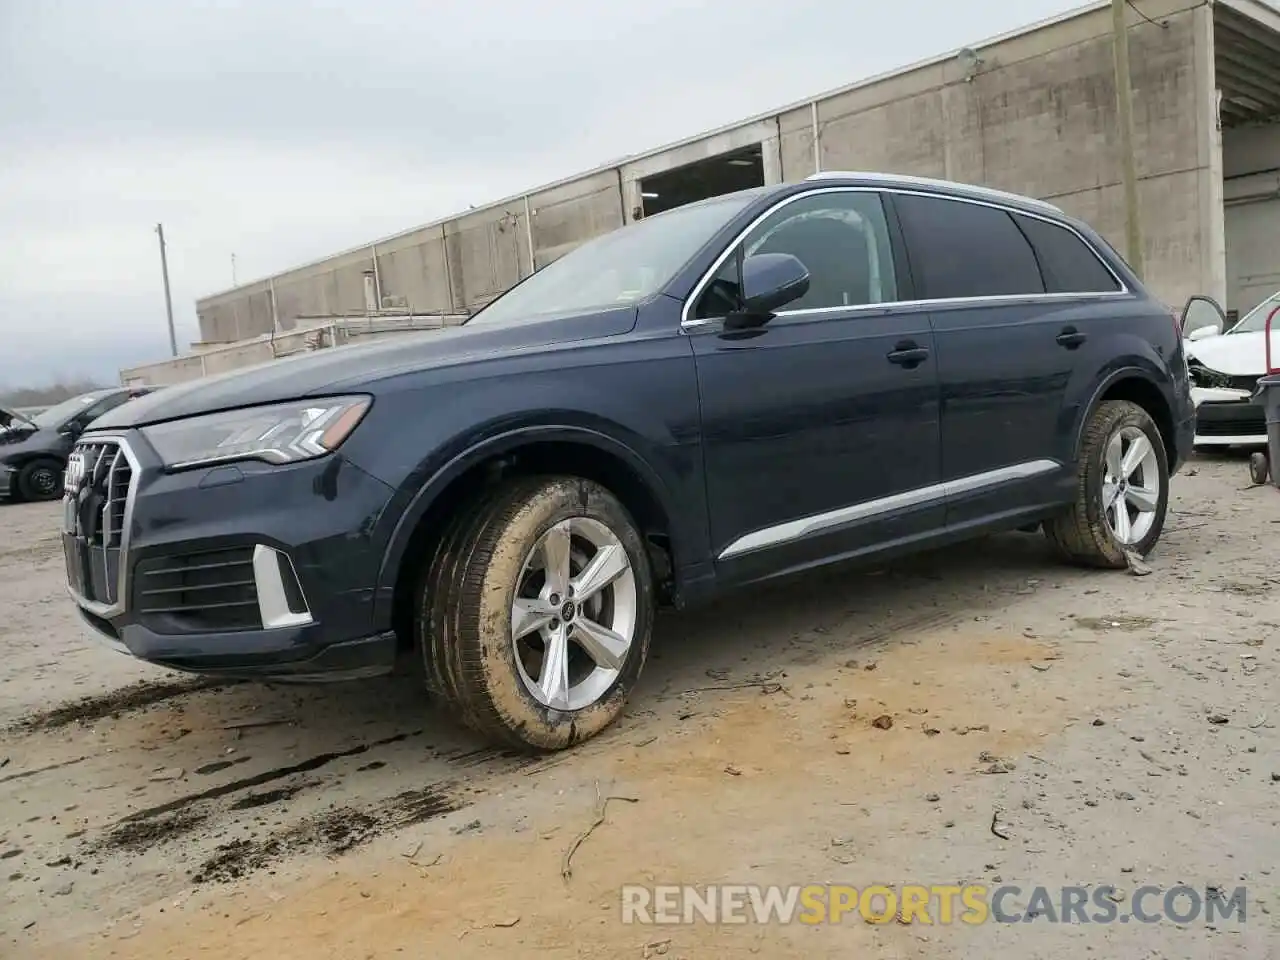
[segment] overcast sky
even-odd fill
[[[271,0],[267,2],[168,0],[0,0],[0,390],[81,374],[114,380],[118,367],[163,358],[169,353],[155,223],[164,222],[180,347],[197,336],[194,299],[232,285],[232,253],[241,283],[840,85],[958,48],[1077,6],[1069,0],[902,0],[876,5],[827,0],[647,0],[643,4],[590,0]]]

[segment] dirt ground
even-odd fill
[[[433,711],[407,682],[309,688],[208,684],[152,668],[91,645],[64,595],[53,505],[0,505],[0,956],[18,958],[342,958],[527,956],[673,958],[770,957],[1015,958],[1280,956],[1280,897],[1275,893],[1280,792],[1280,492],[1249,486],[1243,461],[1203,459],[1175,480],[1172,513],[1147,577],[1059,567],[1039,536],[1007,535],[872,570],[831,570],[660,620],[647,673],[622,723],[570,753],[535,759],[492,751]],[[768,924],[647,926],[621,923],[620,886],[631,884],[878,884],[1115,885],[1117,903],[1141,885],[1247,888],[1247,919],[1136,924],[870,924],[855,916],[835,925]],[[607,798],[604,820],[567,856]]]

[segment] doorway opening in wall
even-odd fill
[[[641,179],[641,208],[634,216],[638,219],[701,200],[765,184],[762,147],[759,143],[751,146],[698,161]]]
[[[1225,253],[1225,308],[1242,318],[1280,292],[1280,74],[1280,18],[1261,8],[1248,15],[1235,4],[1221,3],[1212,7],[1217,110],[1221,136],[1223,222]],[[1256,366],[1260,373],[1264,366],[1260,352]],[[1251,322],[1262,323],[1261,313]]]

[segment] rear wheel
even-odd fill
[[[609,491],[594,482],[568,477],[518,479],[494,494],[446,533],[424,579],[418,603],[418,634],[429,686],[445,699],[464,721],[487,735],[520,746],[546,750],[562,749],[599,733],[619,716],[646,660],[654,612],[652,576],[642,538],[624,507]]]
[[[1075,502],[1067,512],[1045,523],[1045,531],[1049,540],[1068,560],[1092,567],[1125,568],[1129,552],[1145,557],[1160,537],[1168,508],[1169,476],[1166,451],[1156,424],[1143,408],[1129,401],[1108,401],[1100,404],[1087,421],[1080,451]]]
[[[29,501],[46,501],[56,499],[62,494],[62,467],[57,461],[45,458],[32,461],[22,467],[17,473],[17,489],[22,499]]]

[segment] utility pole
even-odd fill
[[[1114,63],[1123,183],[1126,217],[1127,261],[1139,278],[1144,277],[1142,237],[1137,190],[1137,182],[1132,95],[1128,44],[1126,0],[1112,0],[1114,47]]]
[[[236,255],[232,252],[230,257],[231,263],[231,274],[233,287],[237,286],[236,267]]]
[[[163,278],[168,327],[172,356],[177,357],[178,353],[173,315],[169,277],[168,271],[166,250],[162,224],[157,223],[156,230],[159,240],[160,254]]]

